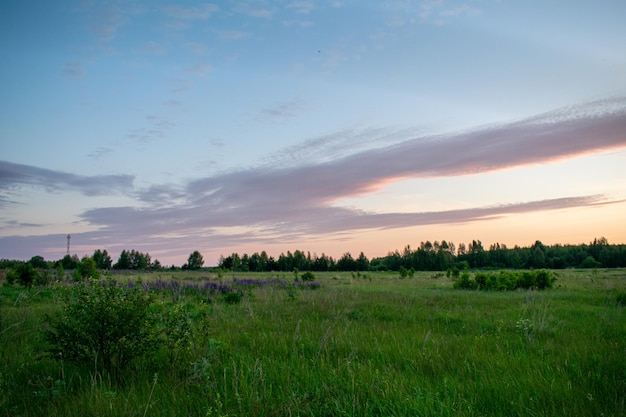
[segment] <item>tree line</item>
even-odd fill
[[[626,244],[609,244],[605,237],[595,239],[588,244],[572,245],[544,245],[540,240],[527,247],[516,246],[509,248],[505,244],[495,243],[485,248],[479,239],[457,245],[446,241],[422,242],[415,250],[408,245],[401,251],[390,252],[385,256],[368,259],[362,251],[355,258],[349,251],[336,259],[331,256],[298,250],[282,253],[276,258],[268,255],[266,251],[244,254],[233,253],[227,256],[220,256],[217,266],[220,270],[242,272],[301,271],[444,271],[452,269],[517,269],[607,268],[626,267]],[[35,270],[48,270],[56,268],[60,275],[64,269],[78,271],[77,275],[91,274],[93,270],[160,270],[166,268],[156,259],[152,260],[150,254],[134,250],[123,250],[115,263],[107,250],[98,249],[90,256],[85,256],[81,259],[76,255],[67,255],[57,261],[47,261],[38,254],[26,262],[13,260],[0,260],[0,269],[10,268],[21,273],[16,276],[28,277]],[[205,266],[202,254],[197,249],[189,255],[187,262],[180,267],[172,266],[167,269],[199,270]]]
[[[281,253],[277,259],[267,255],[265,251],[251,255],[234,253],[225,257],[221,255],[218,265],[221,269],[241,272],[290,271],[296,269],[300,271],[400,271],[404,270],[425,271],[446,271],[453,268],[464,269],[536,269],[543,268],[558,269],[571,268],[626,267],[626,244],[612,245],[603,237],[587,244],[575,245],[545,245],[540,241],[536,241],[533,245],[525,247],[516,246],[509,248],[504,244],[496,243],[485,248],[480,240],[474,240],[468,244],[460,243],[457,247],[454,243],[445,241],[422,242],[415,250],[408,245],[401,252],[397,250],[389,253],[385,256],[368,259],[362,251],[356,258],[348,251],[337,259],[323,254],[319,255],[297,250],[293,252]]]

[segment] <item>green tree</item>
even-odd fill
[[[115,269],[127,270],[132,268],[130,253],[130,252],[126,250],[122,250],[119,257],[117,262],[116,263],[113,267]]]
[[[202,268],[204,264],[203,256],[200,252],[196,250],[189,255],[186,266],[186,269],[193,270],[198,270]]]
[[[346,252],[337,262],[337,266],[338,270],[343,271],[355,271],[356,269],[356,261],[352,256],[350,252]]]
[[[30,264],[35,268],[41,269],[45,269],[49,268],[47,263],[42,256],[37,255],[32,257],[29,261]]]
[[[75,271],[77,271],[75,278],[85,279],[87,278],[100,279],[100,273],[93,258],[88,256],[84,256],[81,260],[77,267]]]
[[[368,271],[370,263],[368,259],[363,252],[360,252],[360,253],[355,263],[355,269],[358,271]]]
[[[17,268],[17,278],[21,285],[28,287],[32,286],[34,284],[38,277],[39,272],[29,263],[21,263]]]
[[[95,261],[97,268],[105,270],[110,269],[112,265],[112,259],[106,250],[96,249],[93,254],[91,258]]]
[[[531,268],[542,268],[546,266],[545,257],[544,252],[541,247],[537,246],[531,250],[531,255],[528,262],[528,266]]]
[[[71,257],[68,253],[68,255],[66,255],[62,258],[61,263],[64,269],[75,269],[80,260],[77,255],[72,255]]]

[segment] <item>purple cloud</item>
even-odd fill
[[[213,229],[223,227],[253,227],[259,232],[258,236],[291,233],[302,236],[362,229],[386,228],[476,221],[512,213],[549,210],[610,203],[610,199],[602,195],[579,196],[497,206],[438,212],[406,213],[374,213],[331,206],[334,201],[347,197],[367,194],[384,184],[400,178],[467,175],[530,164],[544,163],[557,159],[626,146],[626,108],[621,100],[594,103],[564,111],[552,112],[511,124],[487,127],[479,130],[452,135],[413,138],[381,149],[371,149],[330,161],[290,167],[262,167],[228,173],[190,181],[183,190],[164,188],[154,195],[171,195],[176,204],[154,206],[150,208],[120,207],[89,210],[82,215],[84,221],[114,233],[124,233],[157,235],[202,233],[211,234]],[[145,195],[137,195],[145,202],[155,202]]]
[[[56,192],[64,190],[72,190],[77,191],[87,196],[108,195],[122,193],[126,193],[132,190],[132,186],[134,177],[129,175],[112,175],[86,176],[57,171],[4,161],[0,161],[0,192],[5,192],[18,186],[23,185],[29,185],[42,187],[52,192]]]

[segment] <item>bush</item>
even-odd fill
[[[231,292],[223,292],[223,299],[226,304],[237,304],[241,301],[243,297],[243,293],[238,291],[233,291]]]
[[[552,287],[556,279],[550,271],[546,270],[524,271],[518,272],[502,270],[497,273],[491,273],[479,272],[475,273],[473,281],[471,278],[469,272],[466,271],[454,280],[453,288],[467,289],[496,290],[500,291],[509,290],[514,290],[518,288],[529,289],[536,289],[540,290]]]
[[[93,364],[107,370],[120,369],[136,358],[151,352],[157,348],[157,343],[154,319],[148,312],[153,298],[138,288],[130,289],[119,286],[112,279],[102,282],[81,283],[69,290],[62,313],[58,316],[45,318],[50,328],[45,333],[46,341],[50,344],[49,352],[59,358],[80,363]]]
[[[21,263],[14,268],[15,269],[10,269],[7,273],[6,279],[8,284],[13,285],[16,280],[20,284],[25,287],[30,287],[34,284],[37,284],[39,281],[39,271],[33,267],[31,263]]]
[[[459,275],[455,280],[453,284],[454,289],[455,288],[462,289],[472,289],[476,288],[476,282],[472,280],[471,281],[470,275],[468,271],[465,271]]]
[[[314,281],[315,277],[313,273],[309,271],[306,272],[301,275],[302,282],[303,281]]]
[[[593,256],[590,255],[585,258],[578,267],[581,268],[598,268],[602,266],[602,264],[596,260]]]
[[[52,276],[49,271],[45,270],[41,270],[43,271],[38,271],[38,272],[33,281],[34,285],[39,286],[45,286],[49,285],[52,281]]]
[[[550,271],[546,270],[537,270],[539,271],[534,271],[535,275],[535,289],[542,289],[551,288],[556,280],[556,279]]]

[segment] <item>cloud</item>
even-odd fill
[[[215,12],[220,9],[217,5],[209,3],[204,3],[193,6],[171,5],[162,7],[161,10],[164,14],[171,18],[186,20],[206,20]]]
[[[271,155],[268,163],[278,166],[286,166],[301,165],[311,161],[326,162],[337,159],[369,149],[380,149],[406,140],[406,135],[420,131],[417,129],[405,130],[396,130],[388,128],[370,128],[360,129],[349,129],[309,139],[301,143],[284,148],[278,153]]]
[[[309,1],[300,0],[296,0],[289,3],[285,6],[287,9],[299,14],[308,14],[315,9],[315,5],[313,2]]]
[[[416,225],[475,221],[512,213],[584,206],[611,202],[610,198],[600,195],[580,196],[450,211],[417,213],[372,213],[359,210],[332,206],[339,199],[372,193],[384,184],[403,178],[469,175],[531,164],[545,163],[564,158],[626,146],[626,101],[616,99],[548,113],[510,124],[486,127],[478,130],[439,136],[420,136],[384,147],[366,150],[325,162],[312,161],[307,165],[258,167],[189,181],[183,192],[177,194],[177,204],[152,208],[123,207],[94,209],[83,213],[83,219],[94,226],[122,233],[144,234],[195,233],[221,227],[256,227],[265,236],[285,233],[307,235],[362,229],[400,227]]]
[[[250,36],[251,35],[247,32],[234,30],[229,30],[225,31],[223,30],[217,32],[219,40],[236,40],[243,39]]]
[[[98,244],[117,245],[122,241],[126,247],[179,254],[200,242],[218,242],[222,247],[253,242],[257,244],[313,239],[320,236],[342,236],[358,231],[483,221],[513,214],[622,203],[608,195],[578,195],[523,202],[502,202],[497,205],[438,211],[410,212],[375,212],[333,205],[339,200],[372,192],[397,179],[471,175],[533,164],[541,164],[591,153],[626,147],[626,98],[616,98],[553,111],[513,123],[489,126],[460,133],[432,136],[405,131],[393,135],[390,131],[373,129],[364,134],[376,147],[345,154],[345,149],[340,149],[341,157],[316,160],[314,152],[306,164],[285,165],[277,163],[195,179],[179,185],[155,185],[143,190],[130,190],[133,178],[128,176],[87,177],[4,162],[0,163],[0,191],[15,184],[30,184],[54,190],[75,189],[87,195],[105,194],[117,190],[137,199],[133,206],[95,208],[84,211],[80,216],[84,224],[98,231],[82,234],[82,238]],[[333,138],[329,136],[312,143],[319,149],[333,149]]]
[[[110,175],[88,176],[78,175],[65,172],[52,170],[4,161],[0,161],[0,193],[6,192],[17,187],[25,185],[41,187],[51,192],[58,192],[66,190],[77,191],[87,196],[91,196],[108,195],[129,192],[132,188],[134,177],[129,175]]]
[[[169,130],[177,125],[176,124],[156,115],[147,115],[145,118],[149,126],[131,130],[126,136],[129,139],[135,142],[142,143],[149,143],[166,137]]]
[[[185,67],[185,72],[196,76],[203,76],[210,72],[213,68],[211,64],[207,63],[198,63],[193,65],[186,68]]]
[[[304,107],[304,103],[302,99],[298,98],[294,98],[287,101],[279,102],[275,103],[271,106],[265,108],[260,111],[261,115],[260,116],[261,119],[287,119],[295,117],[299,113],[301,112]]]
[[[101,159],[108,154],[112,153],[113,149],[109,147],[99,147],[87,155],[89,157],[95,160],[99,160]]]
[[[69,62],[67,62],[64,67],[63,72],[66,75],[70,77],[77,78],[83,77],[85,73],[83,65],[79,62],[73,61]]]
[[[265,0],[247,0],[245,1],[238,1],[236,6],[234,10],[239,13],[258,18],[271,18],[276,12],[276,8],[269,2]]]
[[[123,8],[121,4],[111,3],[105,2],[107,3],[101,3],[91,9],[90,12],[89,28],[94,35],[100,40],[104,42],[111,41],[116,35],[118,31],[123,25],[127,23],[129,19],[130,11]]]
[[[481,15],[483,13],[481,9],[470,5],[471,2],[448,2],[441,0],[428,0],[420,3],[419,7],[418,16],[425,21],[429,21],[429,20],[438,25],[443,25],[449,22],[451,18],[466,17],[473,17]]]

